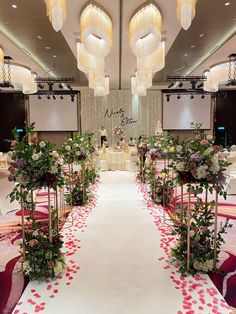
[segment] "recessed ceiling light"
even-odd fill
[[[195,45],[191,45],[190,48],[195,48],[196,46]]]
[[[184,55],[186,58],[188,56],[186,52]]]
[[[39,35],[35,36],[40,40],[43,38]]]
[[[50,50],[52,48],[50,46],[46,46],[45,49]]]
[[[17,5],[13,4],[10,6],[15,9],[17,8]]]
[[[225,2],[225,6],[229,6],[230,4],[230,2]]]
[[[56,55],[53,55],[53,58],[56,58]]]
[[[205,34],[201,33],[203,34],[200,34],[200,37],[204,37]]]

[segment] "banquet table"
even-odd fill
[[[125,150],[121,150],[109,148],[107,149],[102,149],[99,154],[99,162],[103,169],[101,170],[126,170],[135,171],[135,162],[137,158],[137,152],[136,148],[129,148]]]

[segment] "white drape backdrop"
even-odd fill
[[[137,137],[142,134],[147,135],[153,135],[155,132],[155,127],[158,120],[162,121],[162,96],[160,91],[148,91],[147,96],[145,97],[141,97],[131,94],[130,90],[111,90],[109,96],[99,97],[94,97],[92,90],[81,90],[81,109],[82,131],[83,133],[87,131],[94,133],[100,143],[98,130],[102,125],[106,128],[108,135],[108,141],[114,143],[115,139],[112,133],[112,129],[119,127],[123,129],[125,141],[128,141],[129,137]]]

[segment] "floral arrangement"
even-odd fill
[[[65,257],[61,250],[63,243],[59,234],[54,235],[50,243],[47,232],[39,229],[32,232],[30,231],[26,231],[25,236],[25,243],[24,247],[25,251],[25,259],[23,262],[23,270],[26,275],[29,276],[30,280],[35,280],[40,282],[45,280],[48,278],[53,278],[59,275],[64,272],[65,268]]]
[[[53,144],[49,142],[43,141],[39,142],[35,140],[29,143],[27,141],[27,136],[33,132],[34,128],[34,124],[33,124],[26,128],[26,135],[20,141],[16,130],[13,130],[13,134],[14,138],[11,143],[11,150],[9,153],[11,157],[12,161],[8,169],[10,173],[8,180],[15,182],[15,186],[10,195],[11,202],[15,200],[19,200],[21,196],[26,198],[27,193],[20,195],[19,187],[23,187],[25,191],[45,187],[63,186],[62,168],[61,170],[62,161]]]
[[[214,215],[212,215],[212,210],[215,205],[213,201],[209,204],[205,204],[201,198],[197,196],[197,202],[194,207],[194,211],[191,211],[190,232],[190,267],[189,272],[193,275],[199,271],[208,272],[213,270],[214,244]],[[174,225],[172,234],[177,236],[177,244],[172,250],[172,257],[177,261],[181,274],[185,275],[187,271],[187,210],[185,207],[183,214],[183,223],[175,223]],[[233,226],[226,219],[225,223],[221,223],[217,235],[217,240],[216,244],[217,248],[217,257],[220,252],[221,245],[224,243],[223,234],[226,233],[226,229]]]
[[[112,133],[118,137],[122,136],[124,133],[124,131],[119,127],[115,127],[114,129],[113,127]]]
[[[177,176],[177,180],[180,184],[193,183],[198,183],[197,192],[201,192],[203,187],[207,187],[211,184],[210,191],[217,186],[218,191],[225,195],[224,189],[226,182],[226,178],[224,172],[230,164],[222,159],[218,159],[218,154],[222,149],[218,146],[213,144],[213,140],[202,133],[195,131],[194,138],[183,141],[181,146],[178,146],[177,151],[175,155],[175,163],[174,168]]]
[[[63,144],[61,148],[60,152],[63,157],[65,163],[70,164],[71,164],[74,162],[80,162],[86,160],[87,156],[85,149],[79,145],[79,144],[75,139],[69,138]]]

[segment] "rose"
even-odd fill
[[[204,139],[202,140],[201,140],[200,144],[204,146],[207,146],[209,144],[208,140]]]
[[[35,161],[37,161],[39,159],[40,155],[35,153],[32,155],[32,159]]]
[[[52,185],[56,182],[56,178],[57,179],[55,174],[51,173],[45,173],[44,178],[44,180],[47,186],[54,186]]]
[[[47,144],[43,141],[42,140],[39,144],[40,148],[44,148],[46,145]]]
[[[216,145],[214,146],[213,147],[213,151],[216,153],[220,152],[220,146]]]
[[[38,242],[38,240],[34,239],[33,239],[29,241],[29,245],[31,248],[35,246]]]
[[[202,139],[201,138],[200,134],[196,134],[195,137],[195,139],[200,140],[198,139]]]

